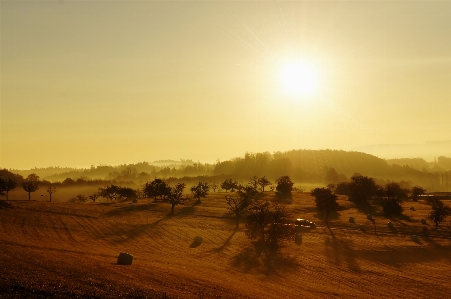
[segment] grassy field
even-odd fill
[[[379,298],[383,296],[390,298],[447,298],[451,292],[451,229],[447,222],[436,232],[430,222],[431,237],[423,237],[420,220],[426,216],[431,207],[422,202],[404,202],[405,214],[400,218],[384,219],[379,208],[375,208],[376,231],[364,212],[358,210],[343,197],[338,201],[345,209],[332,216],[328,229],[315,210],[313,198],[303,193],[294,193],[293,202],[285,205],[295,219],[300,217],[315,221],[319,227],[312,232],[304,233],[302,246],[290,242],[284,246],[273,271],[268,272],[242,229],[234,231],[234,220],[226,211],[225,193],[212,193],[198,205],[187,204],[176,207],[174,216],[169,215],[170,205],[145,199],[135,204],[128,202],[107,202],[72,204],[64,202],[28,201],[26,195],[21,199],[0,202],[0,297],[40,297],[141,298],[198,298]],[[127,252],[135,256],[132,266],[120,266],[116,263],[119,252]],[[203,243],[197,247],[192,246],[195,235],[203,237]],[[350,216],[355,217],[357,224],[364,224],[364,231],[348,221]],[[391,231],[386,224],[389,220],[395,224]],[[268,191],[265,199],[272,200],[274,195]],[[411,240],[413,233],[420,236],[417,242]]]

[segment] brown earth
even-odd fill
[[[225,193],[213,193],[199,205],[188,204],[176,207],[175,216],[169,216],[170,206],[164,203],[156,203],[146,199],[134,204],[127,202],[106,202],[79,204],[22,200],[0,201],[0,298],[7,298],[142,298],[188,298],[448,298],[451,293],[451,228],[445,224],[437,231],[429,223],[430,237],[423,236],[420,221],[431,209],[423,202],[405,202],[405,216],[391,219],[383,218],[379,209],[375,209],[376,231],[364,212],[358,210],[344,198],[340,198],[340,204],[347,208],[331,216],[330,229],[325,227],[320,215],[316,213],[313,200],[308,194],[295,193],[291,204],[285,206],[293,213],[293,219],[300,217],[314,221],[319,225],[317,229],[303,234],[303,244],[286,243],[272,271],[268,271],[244,233],[244,228],[234,231],[234,220],[226,211]],[[131,266],[116,265],[119,252],[127,252],[135,256]],[[363,231],[348,221],[350,216],[356,217],[356,223],[365,225]],[[201,246],[192,246],[195,235],[203,237]],[[386,225],[388,220],[395,224],[391,231]],[[411,240],[413,233],[420,236],[417,242]],[[267,199],[272,199],[274,194],[267,192]]]

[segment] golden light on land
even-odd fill
[[[280,76],[282,89],[283,93],[292,96],[311,96],[316,94],[318,90],[318,73],[316,68],[311,64],[307,62],[303,61],[292,61],[284,64],[282,68]]]

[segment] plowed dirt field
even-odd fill
[[[303,245],[289,243],[284,246],[273,270],[268,272],[263,262],[256,255],[251,242],[245,236],[243,223],[240,230],[234,231],[234,218],[226,212],[225,193],[213,193],[198,205],[187,204],[176,207],[175,215],[170,216],[170,205],[145,199],[133,204],[129,202],[105,202],[78,204],[71,203],[18,200],[0,202],[0,298],[212,298],[451,298],[451,235],[449,226],[444,225],[436,232],[432,225],[428,225],[432,234],[428,237],[423,236],[420,220],[426,216],[430,207],[423,202],[405,203],[405,215],[395,219],[385,219],[375,211],[376,232],[364,213],[356,209],[342,197],[339,204],[348,208],[331,217],[329,229],[316,213],[313,200],[308,194],[297,193],[287,208],[293,215],[293,219],[300,217],[315,221],[319,227],[315,230],[303,234]],[[135,256],[131,266],[116,265],[119,252],[127,252]],[[203,239],[201,246],[192,246],[193,238],[200,235]],[[363,224],[366,229],[362,230],[347,220],[354,216],[357,224]],[[387,221],[392,221],[395,227],[391,230],[386,226]],[[412,241],[412,234],[420,235],[417,242]],[[268,191],[267,200],[274,196]],[[408,210],[413,205],[416,211]]]

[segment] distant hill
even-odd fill
[[[367,153],[381,158],[388,159],[411,158],[421,158],[425,160],[432,161],[441,156],[451,156],[451,140],[446,140],[444,141],[431,141],[421,144],[385,144],[371,145],[353,148],[353,150]]]

